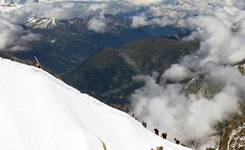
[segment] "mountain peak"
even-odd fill
[[[33,17],[32,17],[28,18],[28,19],[26,23],[27,26],[33,28],[45,29],[49,29],[53,28],[57,26],[56,20],[53,18],[41,18],[37,19]]]

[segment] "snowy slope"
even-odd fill
[[[9,150],[97,150],[103,150],[103,143],[105,143],[107,150],[148,150],[157,146],[163,145],[165,150],[185,150],[189,149],[164,140],[144,128],[137,122],[128,115],[110,107],[85,94],[83,94],[43,71],[33,67],[21,64],[0,58],[0,129],[0,149]]]

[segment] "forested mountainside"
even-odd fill
[[[153,72],[157,72],[161,74],[169,67],[173,64],[178,62],[182,58],[186,55],[192,53],[199,48],[199,41],[185,41],[177,39],[173,39],[164,37],[158,37],[154,38],[140,40],[126,45],[119,49],[107,48],[102,49],[93,56],[80,65],[69,73],[62,77],[66,81],[80,90],[80,91],[88,93],[100,99],[104,100],[108,103],[115,104],[124,104],[128,103],[128,99],[131,93],[136,89],[140,87],[144,84],[143,82],[134,78],[138,75],[144,75],[150,74]]]

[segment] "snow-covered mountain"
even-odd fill
[[[20,3],[33,2],[37,2],[40,0],[0,0],[0,4],[7,4],[16,3]]]
[[[56,27],[56,20],[53,18],[42,18],[38,19],[31,17],[32,18],[28,18],[28,20],[26,22],[26,26],[33,28],[48,29],[55,27]]]
[[[0,149],[9,150],[62,150],[101,150],[105,149],[110,150],[149,150],[158,146],[163,146],[165,150],[187,150],[189,149],[172,143],[154,135],[151,131],[147,130],[143,126],[128,115],[110,107],[87,95],[81,93],[45,72],[39,69],[0,58],[0,104],[0,129]]]

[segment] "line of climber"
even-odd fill
[[[185,144],[181,143],[178,139],[174,138],[175,143],[179,145],[179,144],[183,146],[187,146]],[[163,139],[167,139],[167,133],[162,133],[161,136]],[[154,132],[158,137],[159,135],[159,131],[156,127],[154,130]],[[147,123],[143,121],[142,122],[142,126],[146,128],[147,128]],[[138,121],[138,119],[136,115],[134,114],[132,114],[132,117]]]

